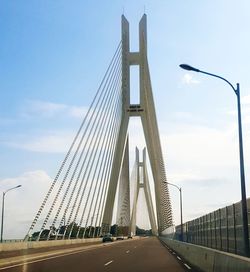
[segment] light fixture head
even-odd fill
[[[200,70],[191,66],[187,64],[181,64],[179,65],[182,69],[190,71],[200,72]]]

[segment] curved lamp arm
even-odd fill
[[[168,182],[166,182],[166,183],[175,187],[180,191],[181,191],[181,187],[178,186],[172,183]]]
[[[218,78],[224,81],[229,84],[234,91],[237,96],[238,94],[238,82],[237,84],[237,88],[236,88],[226,79],[225,78],[215,74],[200,70],[191,66],[187,64],[181,64],[179,65],[182,69],[190,71],[198,72],[211,76]]]
[[[18,185],[9,189],[2,193],[5,195],[8,191],[21,187],[23,185]]]

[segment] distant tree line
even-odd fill
[[[49,239],[51,240],[58,239],[58,240],[63,238],[63,235],[66,239],[70,237],[70,238],[75,239],[77,236],[78,231],[79,231],[78,238],[88,238],[97,237],[101,235],[100,231],[102,227],[96,227],[90,226],[86,227],[86,230],[84,227],[80,227],[75,223],[72,222],[68,227],[64,225],[60,227],[60,228],[59,232],[55,227],[48,229],[44,229],[41,233],[39,241],[40,240],[47,240],[49,235],[50,235]],[[113,236],[117,236],[122,235],[127,236],[129,235],[128,231],[128,227],[119,226],[115,224],[111,226],[110,232]],[[136,227],[136,235],[139,236],[145,235],[150,236],[152,235],[152,229],[148,230],[142,229],[137,226]],[[40,231],[38,231],[33,233],[30,239],[34,241],[38,238]],[[71,231],[71,235],[70,236],[70,231]],[[65,231],[66,228],[66,233]]]
[[[69,234],[71,239],[77,238],[77,234],[79,230],[78,238],[89,238],[96,237],[99,235],[100,231],[100,227],[96,227],[90,226],[86,227],[86,230],[84,227],[80,227],[75,223],[72,222],[68,227],[64,225],[60,227],[60,228],[59,232],[56,228],[44,229],[42,232],[39,240],[47,240],[50,233],[50,235],[49,240],[59,239],[63,238],[63,234],[65,239],[69,238]],[[32,233],[31,240],[37,240],[37,239],[39,235],[40,231],[39,231]],[[70,236],[70,231],[71,231],[71,235]],[[66,233],[65,231],[66,228]]]
[[[128,235],[128,228],[126,227],[120,227],[116,224],[112,225],[111,228],[110,232],[113,236],[117,236],[122,234],[123,235],[125,236]],[[152,230],[150,229],[148,230],[142,229],[137,226],[136,227],[136,235],[139,236],[145,235],[150,236],[152,236]]]

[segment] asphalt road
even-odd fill
[[[151,237],[134,240],[127,240],[104,244],[95,248],[90,248],[78,249],[74,252],[62,252],[52,256],[41,256],[33,260],[26,260],[25,258],[17,264],[9,264],[5,267],[1,267],[0,271],[17,272],[76,272],[80,271],[93,272],[105,271],[122,272],[128,271],[135,272],[165,272],[196,271],[191,268],[178,256],[174,252],[170,252],[156,237]]]

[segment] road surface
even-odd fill
[[[110,272],[125,272],[129,271],[134,272],[168,272],[195,271],[183,260],[173,252],[171,252],[155,237],[120,241],[102,244],[94,247],[88,247],[76,248],[75,251],[70,251],[64,250],[52,255],[45,255],[42,253],[31,260],[32,253],[23,257],[17,262],[11,262],[0,267],[0,271],[13,272],[76,272],[80,271],[93,272],[105,271]]]

